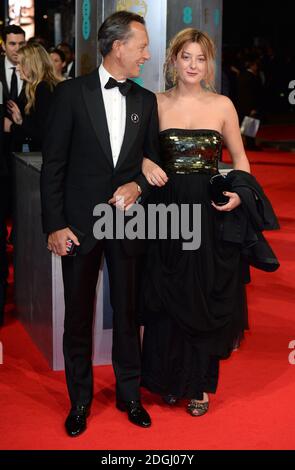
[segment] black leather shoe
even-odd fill
[[[90,413],[90,407],[86,405],[80,405],[75,407],[72,407],[70,412],[65,422],[65,426],[67,433],[70,437],[75,437],[79,435],[86,430],[86,426],[87,418]]]
[[[149,415],[138,400],[130,401],[125,401],[127,402],[117,400],[116,406],[120,411],[127,412],[129,420],[134,424],[142,427],[146,428],[151,426],[151,419]]]

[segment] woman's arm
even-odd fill
[[[241,135],[237,113],[235,108],[231,100],[224,96],[219,99],[221,99],[222,113],[224,117],[222,132],[226,144],[232,159],[234,168],[236,170],[242,170],[250,173],[250,167],[248,159],[245,153],[244,147]]]
[[[144,158],[142,164],[142,172],[146,178],[149,184],[155,186],[164,186],[168,180],[168,178],[166,174],[162,168],[158,165],[148,158]]]
[[[142,172],[150,185],[155,186],[164,186],[168,180],[168,178],[166,174],[158,164],[152,159],[147,157],[143,159],[142,166]],[[160,119],[161,107],[160,109],[161,93],[156,94],[157,115]],[[157,136],[159,133],[159,118],[157,124]]]
[[[224,96],[219,97],[222,114],[224,117],[223,122],[222,133],[233,162],[233,166],[235,170],[241,170],[250,173],[250,167],[248,159],[245,152],[241,135],[237,113],[231,100]],[[215,209],[221,212],[225,212],[233,210],[241,204],[241,200],[238,193],[228,191],[223,193],[229,197],[229,202],[221,207],[211,202]]]

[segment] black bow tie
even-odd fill
[[[123,96],[126,96],[131,88],[132,84],[131,82],[127,81],[123,82],[119,82],[114,79],[115,78],[110,77],[106,85],[105,86],[106,89],[111,89],[118,86],[119,90]]]

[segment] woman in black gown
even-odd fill
[[[173,87],[166,92],[158,94],[161,151],[163,170],[148,159],[144,160],[143,171],[149,183],[159,187],[155,189],[152,202],[171,204],[201,204],[201,244],[198,250],[182,250],[182,240],[171,239],[150,241],[143,283],[143,308],[145,329],[143,343],[142,385],[159,394],[171,405],[181,398],[189,398],[188,411],[193,416],[200,416],[208,410],[209,402],[208,393],[215,393],[218,381],[219,360],[229,356],[246,325],[246,304],[240,250],[238,245],[219,240],[217,228],[224,211],[231,211],[240,205],[241,201],[237,193],[228,192],[229,202],[221,207],[211,203],[209,192],[209,179],[217,172],[223,141],[227,143],[235,169],[250,172],[249,164],[243,148],[236,112],[232,103],[229,99],[212,91],[214,79],[214,46],[208,35],[190,27],[177,34],[170,44],[166,64],[166,71],[174,83]]]
[[[41,150],[44,137],[46,130],[46,125],[48,113],[53,100],[54,90],[60,80],[55,74],[53,64],[49,55],[42,45],[35,43],[24,45],[18,52],[18,67],[21,77],[26,83],[25,89],[27,102],[23,113],[14,101],[8,101],[8,106],[12,119],[11,125],[9,130],[12,134],[12,150],[21,151],[23,144],[27,144],[31,152]]]

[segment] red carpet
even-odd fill
[[[153,417],[153,426],[147,430],[134,427],[127,420],[126,416],[114,408],[114,380],[111,366],[95,367],[95,395],[87,432],[76,439],[67,438],[62,425],[69,407],[63,373],[50,371],[47,364],[18,321],[13,318],[13,305],[7,305],[7,324],[0,332],[4,353],[4,364],[0,366],[1,383],[0,388],[1,411],[0,426],[0,449],[227,449],[295,449],[294,425],[295,421],[295,365],[289,364],[288,357],[291,351],[288,347],[290,341],[295,339],[295,320],[294,316],[295,284],[295,208],[294,204],[295,154],[285,153],[249,153],[253,173],[261,183],[272,202],[281,222],[281,230],[266,234],[283,265],[277,272],[272,274],[252,270],[252,284],[248,287],[250,330],[240,348],[229,360],[222,362],[219,388],[216,395],[212,396],[209,413],[199,418],[193,418],[184,411],[184,404],[171,409],[161,403],[160,398],[143,391],[143,400]]]

